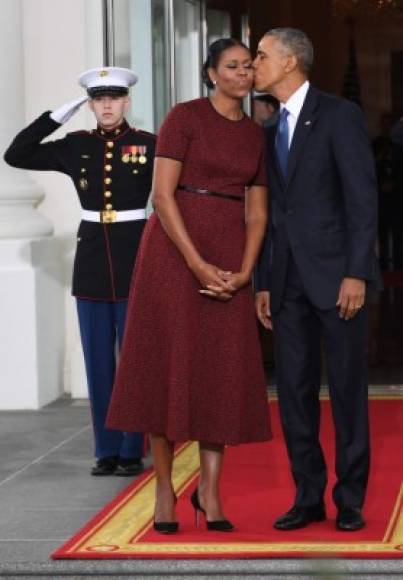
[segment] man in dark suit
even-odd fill
[[[156,135],[131,128],[123,117],[130,106],[128,90],[138,79],[131,70],[114,67],[103,67],[87,71],[80,76],[80,85],[86,89],[86,94],[52,112],[45,112],[17,135],[5,154],[5,161],[14,167],[35,170],[51,170],[64,173],[73,180],[82,209],[82,218],[78,231],[73,276],[73,294],[76,298],[81,337],[85,362],[95,442],[95,463],[90,471],[93,476],[117,475],[122,476],[138,475],[143,469],[143,436],[139,433],[124,433],[105,428],[105,422],[113,387],[116,365],[116,343],[122,344],[131,275],[142,232],[146,222],[146,206],[151,186]],[[60,139],[43,143],[42,140],[68,121],[86,100],[95,116],[98,125],[94,130],[73,132]]]
[[[366,289],[376,272],[375,243],[377,227],[377,193],[373,157],[361,110],[354,103],[321,92],[308,83],[308,73],[313,61],[313,46],[304,32],[294,29],[284,28],[270,30],[260,41],[254,65],[256,90],[272,93],[281,103],[278,122],[267,130],[270,203],[270,225],[258,265],[256,307],[258,316],[265,328],[273,328],[274,333],[277,385],[282,424],[296,488],[294,506],[273,524],[278,530],[292,530],[326,518],[323,496],[327,481],[327,470],[318,436],[320,419],[319,393],[321,373],[321,339],[325,348],[332,408],[336,433],[336,464],[337,482],[333,490],[333,499],[338,509],[336,527],[342,530],[358,530],[366,524],[361,512],[366,490],[369,467],[368,391],[366,351],[367,324]]]

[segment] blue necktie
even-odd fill
[[[287,175],[287,166],[289,150],[289,134],[288,123],[287,118],[290,112],[285,108],[283,108],[280,114],[280,118],[277,130],[275,142],[275,146],[278,159],[284,177],[288,176]]]

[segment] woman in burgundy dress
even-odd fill
[[[190,499],[197,515],[204,512],[208,529],[230,531],[234,527],[223,515],[219,493],[219,484],[224,446],[270,439],[270,431],[265,379],[254,312],[251,276],[264,234],[267,220],[267,197],[263,131],[241,109],[242,100],[251,90],[253,79],[251,56],[246,46],[233,39],[220,39],[211,45],[203,73],[207,85],[215,89],[210,98],[203,98],[176,105],[168,115],[158,135],[152,196],[155,210],[144,231],[133,277],[123,346],[107,423],[110,428],[149,433],[157,481],[154,529],[167,533],[179,529],[175,517],[175,496],[171,481],[173,442],[195,440],[199,442],[201,468],[199,485]]]

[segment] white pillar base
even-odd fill
[[[88,398],[88,392],[86,372],[80,334],[76,303],[76,299],[71,294],[71,282],[76,243],[76,236],[72,237],[68,236],[62,241],[65,266],[65,278],[66,282],[65,305],[66,321],[69,321],[66,325],[65,361],[64,378],[65,391],[69,393],[73,399],[77,399]]]
[[[58,240],[51,238],[0,240],[0,301],[2,314],[0,328],[0,383],[0,410],[25,409],[37,409],[60,397],[63,392],[62,372],[64,351],[64,300],[63,277]]]
[[[87,381],[84,361],[81,343],[76,343],[71,354],[70,366],[71,378],[71,397],[74,399],[88,399],[88,394]]]

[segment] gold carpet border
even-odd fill
[[[155,486],[155,478],[152,472],[129,496],[124,498],[91,530],[66,552],[77,554],[75,555],[93,553],[134,554],[187,554],[191,555],[236,554],[257,554],[281,552],[364,553],[392,554],[403,550],[403,518],[402,507],[403,489],[402,485],[389,523],[383,541],[371,541],[350,543],[344,542],[324,542],[320,543],[306,542],[271,542],[179,543],[141,542],[140,540],[152,526]],[[178,497],[197,475],[199,468],[197,443],[189,442],[178,449],[175,455],[173,469],[173,482]],[[131,501],[136,495],[136,502]]]
[[[163,544],[159,542],[153,543],[129,544],[125,546],[110,545],[97,545],[87,546],[86,550],[81,550],[75,554],[85,553],[143,554],[190,554],[197,555],[202,554],[207,555],[220,554],[224,555],[243,554],[253,554],[286,553],[319,553],[345,553],[391,554],[396,553],[396,550],[403,551],[403,546],[397,547],[391,544],[385,544],[380,542],[352,543],[272,543],[257,542],[223,543],[216,544],[212,543],[187,543],[179,544],[169,543]]]
[[[378,393],[380,394],[369,394],[368,399],[369,400],[403,400],[403,392],[401,393],[392,394],[394,393],[387,394],[389,393],[384,394]],[[320,400],[330,400],[330,397],[328,393],[321,393],[320,396]],[[268,398],[271,400],[278,400],[277,395],[272,395]]]
[[[381,394],[383,393],[373,394],[368,394],[368,400],[403,400],[403,391],[400,393],[389,393]],[[329,393],[325,392],[325,393],[321,392],[318,398],[322,401],[329,401],[330,399]],[[276,393],[270,393],[268,397],[269,401],[278,401],[278,397]],[[402,387],[403,390],[403,384]]]

